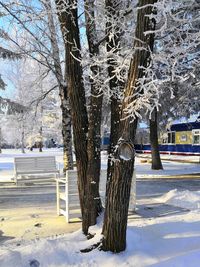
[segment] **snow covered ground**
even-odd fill
[[[136,166],[136,174],[137,178],[154,178],[164,176],[169,176],[182,175],[187,174],[200,173],[200,164],[198,164],[200,158],[196,156],[187,157],[179,156],[171,156],[166,159],[166,155],[164,155],[163,164],[164,170],[151,170],[151,165],[147,159],[143,164],[141,161],[144,155],[138,155],[136,158],[135,168]],[[13,177],[14,161],[14,157],[33,156],[42,156],[55,155],[61,171],[63,166],[62,155],[62,149],[47,149],[43,151],[45,152],[40,153],[36,149],[32,152],[27,149],[26,154],[23,154],[18,150],[7,149],[2,151],[3,152],[0,156],[0,182],[6,180],[10,182]],[[107,153],[102,151],[102,168],[106,170],[107,162]],[[179,160],[184,159],[192,162],[187,163],[176,161],[175,160]]]
[[[101,226],[102,218],[100,218],[98,225],[91,228],[91,232],[96,233],[94,239],[88,240],[82,235],[81,230],[76,231],[70,234],[54,236],[50,232],[48,239],[38,234],[34,240],[23,240],[23,242],[14,242],[11,240],[7,240],[0,245],[0,267],[64,267],[68,266],[81,267],[116,267],[114,266],[139,267],[149,266],[156,267],[196,267],[200,266],[200,188],[199,179],[186,180],[174,179],[151,179],[158,177],[200,173],[200,164],[174,162],[164,161],[164,171],[151,171],[149,162],[141,163],[138,157],[136,163],[137,176],[139,180],[137,185],[138,199],[138,206],[137,213],[129,216],[127,235],[127,247],[126,251],[117,255],[107,252],[103,252],[96,249],[88,253],[82,253],[79,251],[97,242],[102,238],[101,233]],[[12,209],[13,201],[15,202],[15,214],[19,211],[20,203],[26,204],[30,208],[29,215],[36,212],[33,207],[41,201],[40,210],[43,204],[45,209],[45,200],[50,209],[53,202],[49,202],[53,193],[53,189],[50,185],[48,192],[48,187],[36,192],[37,187],[31,189],[32,197],[37,197],[37,200],[32,200],[25,194],[29,192],[24,188],[20,193],[21,201],[17,204],[20,195],[15,194],[15,189],[11,188],[10,191],[0,191],[3,195],[0,199],[0,205],[3,198],[6,203],[2,203],[5,212],[9,213]],[[20,155],[19,152],[9,151],[4,151],[0,158],[0,179],[10,179],[13,175],[13,157]],[[42,155],[51,153],[56,156],[57,161],[62,163],[62,151],[48,150],[42,154]],[[0,213],[0,238],[3,234],[3,226],[7,221],[3,221]],[[103,154],[102,168],[106,168],[106,155]],[[34,152],[27,155],[41,155],[39,152]],[[9,194],[13,194],[11,198],[9,202]],[[31,203],[25,203],[28,198]],[[40,218],[34,217],[35,222]],[[10,217],[8,223],[13,219]],[[44,189],[46,193],[46,197],[43,191]],[[42,231],[42,227],[37,229]],[[24,223],[21,221],[22,228]],[[56,217],[53,222],[56,223]],[[15,231],[13,228],[13,235]]]
[[[42,239],[28,242],[19,246],[6,244],[0,247],[0,267],[25,267],[32,266],[51,267],[82,266],[95,267],[99,266],[108,267],[116,266],[139,267],[145,266],[160,267],[198,267],[200,263],[200,205],[199,197],[200,191],[196,192],[182,191],[184,192],[173,191],[154,200],[154,201],[166,203],[171,203],[193,210],[176,215],[157,218],[141,218],[129,220],[127,234],[127,247],[126,251],[117,255],[107,252],[103,252],[96,249],[89,253],[82,254],[80,250],[85,248],[97,242],[101,239],[101,223],[91,228],[91,232],[96,233],[94,239],[88,240],[82,235],[81,230],[75,232],[61,237],[55,238]]]

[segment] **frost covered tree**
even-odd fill
[[[89,78],[91,87],[90,92],[88,119],[87,151],[88,158],[87,169],[87,182],[88,186],[87,193],[87,208],[90,212],[89,211],[87,215],[86,226],[86,230],[90,226],[96,224],[96,219],[98,214],[102,211],[102,207],[99,192],[99,184],[101,165],[100,155],[101,149],[101,129],[102,109],[103,93],[95,77],[97,77],[100,71],[98,66],[95,63],[95,58],[100,55],[99,47],[97,44],[98,40],[97,35],[97,29],[95,17],[95,1],[93,0],[91,1],[85,0],[84,5],[85,16],[86,24],[86,34],[88,43],[88,47],[89,55],[90,59],[93,64],[91,63],[90,70],[91,73]]]
[[[156,31],[156,38],[155,53],[153,57],[154,63],[154,72],[157,76],[157,84],[160,88],[159,102],[162,110],[163,108],[165,115],[168,108],[169,112],[169,118],[174,112],[175,117],[178,114],[189,114],[193,106],[195,110],[194,99],[199,97],[197,95],[197,90],[199,75],[198,73],[200,56],[199,50],[200,44],[200,34],[199,36],[200,21],[199,17],[200,7],[198,1],[158,1],[158,18],[159,22]]]
[[[71,110],[75,151],[78,174],[78,185],[83,222],[82,227],[84,234],[89,234],[89,226],[96,223],[96,217],[101,210],[101,204],[98,189],[100,170],[100,143],[102,103],[111,107],[111,142],[109,154],[106,211],[104,219],[102,249],[117,252],[125,250],[127,216],[132,175],[134,170],[134,150],[133,146],[138,118],[142,118],[142,109],[150,120],[153,157],[158,163],[157,115],[162,113],[162,118],[167,114],[180,110],[177,103],[182,99],[184,110],[189,97],[194,103],[198,96],[195,92],[199,84],[198,72],[199,54],[199,36],[198,21],[199,9],[197,1],[160,0],[118,1],[87,0],[83,1],[71,0],[55,0],[55,4],[49,0],[41,0],[39,9],[35,8],[32,1],[19,0],[17,4],[9,7],[0,1],[1,6],[17,21],[24,35],[25,45],[19,45],[19,48],[54,74],[61,99],[62,115],[66,120],[62,122],[64,130],[70,125],[69,106]],[[197,110],[197,105],[186,109]],[[63,73],[62,59],[65,63],[65,70]],[[186,80],[190,87],[182,86]],[[61,29],[61,35],[59,30],[58,25]]]
[[[64,158],[63,156],[64,164],[64,174],[67,169],[73,169],[73,164],[72,145],[71,124],[71,120],[70,107],[68,98],[67,93],[67,87],[65,79],[63,73],[62,69],[60,51],[57,38],[56,35],[56,31],[55,20],[52,6],[50,0],[44,0],[40,2],[44,5],[44,6],[46,10],[48,19],[47,22],[50,34],[50,39],[53,57],[55,72],[54,72],[58,82],[60,99],[61,99],[62,121],[62,130],[64,149]]]
[[[134,167],[135,154],[134,153],[134,140],[137,124],[137,110],[133,107],[131,112],[136,112],[134,119],[127,115],[127,110],[130,104],[137,106],[138,99],[137,94],[141,89],[139,84],[143,81],[139,81],[145,77],[145,70],[150,66],[150,55],[154,42],[154,35],[153,31],[155,26],[155,21],[151,19],[154,1],[140,0],[138,3],[137,22],[133,47],[134,47],[134,52],[131,60],[127,82],[124,89],[124,94],[122,104],[119,127],[118,140],[115,152],[113,155],[111,176],[109,180],[103,229],[103,241],[102,246],[103,250],[109,250],[115,252],[119,252],[125,250],[126,244],[126,233],[128,209],[129,203],[131,183]]]
[[[199,109],[198,105],[199,101],[199,96],[197,88],[198,84],[199,47],[200,43],[199,32],[199,3],[196,1],[163,1],[161,0],[156,3],[157,9],[157,23],[155,33],[155,41],[154,50],[152,56],[152,62],[151,75],[154,76],[153,83],[158,90],[156,106],[147,114],[150,126],[152,149],[152,168],[158,169],[162,167],[159,159],[158,142],[158,136],[156,128],[161,128],[163,129],[162,125],[166,126],[169,120],[182,117],[187,117],[193,113],[197,113]],[[158,127],[156,125],[156,116],[158,119]]]
[[[107,32],[99,26],[98,19],[105,15],[99,13],[99,8],[102,8],[102,1],[84,1],[86,35],[88,43],[88,50],[89,56],[86,58],[87,62],[85,62],[85,57],[82,61],[82,49],[80,43],[80,32],[78,22],[78,1],[61,1],[56,1],[60,23],[65,43],[66,55],[66,78],[68,86],[70,103],[72,111],[72,118],[74,139],[78,173],[78,180],[80,201],[83,221],[83,233],[88,234],[88,227],[96,222],[96,217],[99,211],[100,205],[98,188],[100,169],[100,131],[102,98],[102,94],[110,91],[109,84],[110,79],[106,73],[107,67],[103,67],[108,63],[108,58],[104,55],[105,52],[112,53],[105,48],[105,41],[108,40],[108,30]],[[85,85],[85,80],[84,75],[88,64],[88,68],[89,76],[89,83],[90,87],[89,92],[89,106],[87,111],[85,108],[87,103],[85,95],[86,90]],[[105,77],[108,78],[105,83]],[[111,93],[116,95],[116,92]],[[110,76],[114,74],[110,73]]]
[[[17,53],[12,51],[1,45],[0,48],[0,59],[3,60],[13,60],[21,58],[20,54]],[[14,108],[14,103],[10,101],[7,99],[0,97],[0,114],[4,113],[3,112],[1,109],[1,108],[5,108],[7,106]],[[2,27],[0,29],[0,39],[3,41],[8,39],[9,37],[9,35],[4,31]],[[1,77],[1,73],[0,75],[0,90],[5,90],[6,84]],[[2,139],[2,135],[1,126],[0,124],[0,139]],[[0,12],[0,20],[4,15],[4,14]],[[0,154],[1,152],[1,140],[0,142]]]
[[[72,120],[76,160],[78,175],[78,181],[79,197],[83,222],[82,223],[82,229],[84,234],[88,234],[88,215],[89,211],[87,207],[87,192],[88,188],[87,171],[88,158],[87,151],[87,141],[88,123],[88,119],[86,107],[86,100],[83,79],[83,72],[81,62],[81,55],[80,50],[81,50],[79,30],[78,23],[78,16],[77,1],[73,0],[67,1],[56,1],[57,8],[65,46],[65,51],[66,79],[68,87],[68,92],[70,101]]]
[[[138,20],[134,45],[134,52],[129,71],[128,81],[125,87],[121,106],[117,103],[119,114],[115,114],[120,117],[119,124],[119,130],[116,131],[117,139],[117,145],[112,156],[111,161],[112,167],[111,176],[108,182],[107,198],[105,215],[103,232],[104,236],[103,245],[103,249],[117,252],[125,249],[125,242],[127,217],[130,189],[134,163],[133,142],[136,129],[137,117],[142,106],[148,105],[149,100],[154,94],[154,90],[151,85],[151,79],[147,80],[145,79],[151,66],[150,61],[150,53],[152,49],[154,38],[154,33],[144,34],[144,31],[152,30],[154,25],[146,14],[151,15],[152,5],[155,1],[150,4],[144,1],[140,1],[139,4],[142,8],[138,8]],[[83,222],[83,233],[88,234],[88,225],[87,221],[89,212],[87,199],[89,179],[87,175],[88,161],[87,141],[88,125],[88,117],[85,108],[86,104],[85,91],[83,80],[82,62],[80,40],[80,34],[78,24],[78,6],[77,1],[66,1],[56,1],[59,18],[65,43],[66,55],[66,74],[69,93],[69,97],[72,110],[72,119],[74,130],[75,149],[77,161],[79,191]],[[106,51],[114,56],[102,58],[102,53],[99,58],[100,63],[108,63],[112,68],[108,76],[108,83],[110,86],[110,81],[116,80],[111,77],[115,76],[122,77],[123,70],[126,74],[126,68],[123,68],[121,61],[113,60],[113,58],[124,57],[117,51],[123,51],[123,47],[119,50],[116,40],[120,39],[118,35],[123,29],[116,32],[114,40],[112,37],[113,30],[111,24],[107,23],[107,29],[104,39],[111,42],[106,44],[107,48]],[[122,79],[120,83],[114,86],[115,88],[111,94],[119,96],[120,91],[119,85],[125,84],[125,79]],[[109,88],[107,92],[111,91],[109,86],[104,86],[100,83],[102,92]],[[98,51],[95,51],[97,58],[92,66],[98,66]],[[118,6],[114,2],[114,6],[110,7],[109,13]],[[132,153],[131,158],[127,160],[126,155],[128,152]],[[118,219],[116,223],[116,210],[118,215]],[[115,17],[120,13],[113,12]],[[98,39],[96,44],[100,44]],[[113,3],[107,3],[109,6]],[[93,29],[93,23],[90,29]],[[116,26],[117,30],[120,26]],[[94,73],[90,76],[94,77]]]
[[[13,60],[21,58],[20,54],[16,52],[12,51],[9,49],[5,47],[4,48],[1,44],[0,49],[0,59],[3,60]],[[9,35],[5,32],[3,28],[1,26],[0,31],[0,38],[2,42],[2,43],[7,40],[9,39]],[[6,85],[2,78],[1,77],[1,73],[0,76],[0,89],[5,89]],[[5,15],[2,13],[0,13],[0,19]]]
[[[6,141],[7,138],[6,137],[7,129],[9,128],[6,129],[7,126],[12,128],[13,124],[9,126],[8,120],[7,119],[8,117],[11,118],[14,116],[18,116],[20,117],[27,111],[27,107],[17,102],[6,98],[2,98],[0,97],[0,116],[1,121],[0,130],[0,139]],[[13,121],[16,122],[16,121],[17,120]],[[1,145],[0,147],[1,149]],[[16,134],[17,136],[17,133]]]
[[[52,77],[52,75],[46,75],[46,69],[39,64],[29,58],[24,58],[17,62],[12,64],[12,70],[9,74],[11,82],[15,84],[15,94],[13,98],[25,106],[29,107],[26,111],[20,114],[14,114],[7,117],[7,119],[11,126],[10,131],[15,135],[22,147],[32,147],[35,143],[41,149],[43,145],[52,139],[60,143],[61,129],[61,118],[60,103],[58,94],[58,90],[54,89],[50,93],[48,88],[56,86],[56,83]]]
[[[0,1],[0,4],[5,13],[8,14],[6,23],[4,24],[14,23],[16,31],[8,40],[23,54],[27,55],[47,68],[49,72],[52,72],[56,79],[61,101],[62,119],[62,131],[64,148],[63,149],[64,155],[63,159],[64,163],[64,170],[73,168],[72,146],[71,129],[70,109],[67,97],[67,88],[66,83],[63,77],[62,58],[62,45],[62,41],[60,37],[58,24],[55,18],[53,8],[51,5],[51,1],[47,0],[42,0],[37,2],[37,6],[33,0],[28,2],[24,0],[16,1],[11,1]],[[51,91],[52,87],[48,89]]]

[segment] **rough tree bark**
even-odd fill
[[[151,46],[154,41],[154,34],[144,34],[145,31],[151,30],[155,27],[153,21],[149,19],[148,15],[152,14],[152,6],[157,0],[139,0],[138,4],[137,21],[134,45],[135,51],[131,60],[128,77],[128,80],[124,92],[124,98],[122,104],[122,110],[120,124],[120,132],[118,142],[118,148],[114,155],[114,160],[112,160],[112,176],[109,183],[104,220],[103,231],[102,249],[106,251],[119,252],[125,250],[126,246],[126,238],[127,220],[131,183],[134,167],[134,159],[135,159],[133,143],[137,124],[137,118],[133,123],[127,116],[125,109],[130,102],[131,97],[137,89],[137,82],[139,78],[144,76],[144,70],[141,66],[146,67],[149,62],[149,46]]]
[[[2,147],[1,149],[2,145],[2,135],[1,126],[0,128],[0,153],[2,153]]]
[[[38,144],[39,152],[43,152],[43,105],[41,101],[40,104],[40,120],[41,118],[40,122],[39,133],[38,131],[39,135],[39,140]],[[43,93],[43,87],[41,82],[41,93]]]
[[[43,132],[43,128],[44,127],[40,126],[39,133],[39,138],[40,140],[38,144],[39,152],[40,152],[44,151],[42,150],[43,146],[43,140],[42,142],[43,138],[43,135],[42,137]]]
[[[61,101],[62,122],[62,127],[63,147],[63,164],[64,162],[63,173],[65,174],[67,170],[72,170],[73,168],[73,160],[72,145],[71,120],[70,107],[69,100],[67,94],[67,86],[65,85],[60,84],[59,87],[59,93]]]
[[[96,224],[96,219],[98,215],[102,210],[102,206],[100,197],[99,192],[99,184],[101,164],[101,124],[102,106],[103,94],[100,90],[99,86],[93,77],[97,75],[99,71],[98,67],[96,65],[92,65],[91,68],[92,77],[90,77],[91,89],[91,93],[89,106],[88,119],[88,140],[87,144],[88,164],[87,171],[88,191],[88,195],[87,204],[88,212],[87,227]],[[85,11],[86,29],[86,33],[87,37],[90,56],[91,60],[95,56],[99,54],[99,49],[97,45],[97,37],[95,21],[95,11],[94,0],[85,0]]]
[[[75,0],[70,0],[66,2],[65,0],[55,0],[58,12],[58,15],[65,44],[66,61],[66,65],[65,74],[67,83],[70,102],[73,128],[74,142],[76,158],[78,177],[78,182],[79,196],[82,215],[82,229],[84,234],[87,234],[88,230],[87,217],[88,212],[86,203],[87,199],[87,165],[88,161],[87,150],[87,142],[88,122],[86,106],[86,102],[83,82],[82,75],[81,57],[80,50],[81,49],[80,42],[78,22],[77,1]]]
[[[21,129],[22,129],[21,136],[21,152],[24,153],[25,153],[25,134],[24,119],[22,115],[22,117],[21,120],[22,118]]]
[[[47,11],[48,23],[51,39],[51,43],[53,54],[53,58],[55,71],[54,73],[56,77],[58,83],[59,89],[59,93],[61,102],[62,122],[62,126],[63,148],[63,158],[64,166],[63,171],[65,174],[67,169],[68,170],[73,169],[73,163],[72,144],[71,123],[71,119],[69,101],[67,93],[67,86],[63,76],[60,60],[60,56],[58,44],[56,36],[56,32],[54,20],[52,13],[51,1],[49,0],[45,0],[47,1],[43,1],[43,3]]]
[[[111,159],[114,152],[115,146],[117,145],[119,129],[120,115],[120,106],[121,102],[117,95],[115,95],[116,90],[117,88],[122,86],[122,85],[114,75],[113,77],[114,71],[115,73],[116,64],[112,57],[108,59],[108,74],[110,78],[109,84],[110,90],[113,94],[111,97],[111,115],[110,138],[110,142],[108,150],[108,155],[109,155],[108,159],[107,176],[108,181],[111,177],[112,172],[111,171]],[[106,24],[106,37],[107,35],[106,44],[106,48],[108,53],[112,50],[117,53],[117,52],[119,48],[120,36],[120,32],[121,34],[119,27],[115,25],[113,25],[111,18],[117,18],[118,20],[119,12],[119,3],[111,0],[106,0],[105,2],[105,6],[108,18],[108,20]],[[114,34],[113,38],[109,38],[109,33],[114,33]]]
[[[152,169],[157,170],[163,169],[163,168],[160,156],[158,140],[158,131],[157,122],[158,124],[157,115],[157,111],[155,107],[151,115],[151,119],[149,120],[150,124],[150,142],[151,146],[152,162]]]

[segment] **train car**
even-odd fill
[[[187,155],[193,155],[200,156],[200,121],[199,118],[196,122],[192,122],[175,124],[171,125],[170,129],[167,132],[167,137],[163,142],[163,143],[159,145],[159,149],[161,154]],[[142,144],[136,144],[135,146],[136,152],[141,153],[151,153],[151,148],[150,144],[144,144],[140,143]]]

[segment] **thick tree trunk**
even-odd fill
[[[103,229],[103,234],[102,249],[114,252],[119,252],[125,250],[126,246],[126,238],[127,220],[131,183],[134,167],[134,160],[135,158],[133,145],[137,122],[136,118],[133,124],[127,116],[125,109],[131,102],[130,98],[131,98],[137,89],[137,83],[138,79],[144,76],[144,69],[140,66],[147,67],[149,60],[149,46],[152,47],[154,40],[154,34],[145,34],[143,33],[154,28],[152,20],[150,20],[148,15],[152,14],[152,5],[157,1],[153,0],[139,0],[138,6],[139,6],[137,17],[137,22],[134,45],[135,51],[131,61],[129,70],[128,81],[125,87],[124,95],[124,99],[122,103],[122,112],[120,124],[120,133],[118,143],[118,148],[114,155],[115,157],[111,164],[112,164],[112,176],[109,182],[108,193],[107,198]]]
[[[101,125],[102,105],[103,95],[100,91],[99,86],[91,76],[90,78],[91,88],[91,92],[89,108],[88,135],[87,151],[88,157],[87,177],[88,185],[88,197],[87,201],[88,211],[87,227],[96,224],[96,219],[98,215],[102,210],[101,200],[99,193],[99,186],[101,163]],[[86,27],[86,31],[90,55],[91,59],[99,54],[99,48],[95,45],[97,42],[97,37],[95,21],[94,7],[94,0],[85,0],[85,11]],[[91,67],[92,77],[98,74],[99,70],[96,65],[92,65]]]
[[[72,142],[71,123],[71,117],[69,107],[69,103],[66,102],[69,101],[67,96],[64,98],[61,97],[61,102],[62,120],[62,128],[63,146],[63,164],[64,162],[63,173],[65,174],[67,170],[72,170],[73,168],[73,161],[72,146]],[[61,88],[60,91],[62,90],[66,92],[67,92],[67,89],[63,88]]]
[[[117,89],[122,88],[123,90],[123,86],[121,82],[114,76],[113,77],[114,72],[115,74],[116,64],[112,57],[108,59],[108,74],[110,78],[110,82],[109,83],[110,91],[114,93],[111,97],[111,117],[110,138],[110,142],[108,150],[108,155],[107,180],[111,179],[112,167],[111,161],[113,156],[114,151],[118,141],[119,130],[120,114],[120,106],[121,102],[118,98],[115,93]],[[112,17],[118,19],[119,15],[120,6],[118,2],[117,1],[115,2],[111,0],[106,0],[105,2],[105,6],[108,18],[108,20],[106,24],[106,35],[108,36],[106,40],[106,48],[109,53],[112,49],[115,53],[117,53],[119,49],[120,37],[121,32],[118,24],[114,25],[113,25],[112,21]],[[114,34],[113,38],[110,38],[109,35],[112,31]]]
[[[2,153],[2,137],[1,126],[0,129],[0,153]]]
[[[151,115],[151,119],[149,120],[150,124],[150,142],[151,146],[152,162],[152,169],[157,170],[163,169],[163,168],[160,156],[158,140],[158,136],[157,121],[157,111],[155,107]]]
[[[100,130],[101,124],[101,112],[102,98],[100,95],[99,99],[97,96],[96,99],[92,97],[90,105],[92,107],[90,111],[89,118],[88,145],[87,143],[88,153],[88,165],[87,170],[88,192],[88,200],[87,198],[88,214],[87,227],[96,224],[96,217],[100,214],[102,210],[102,206],[99,191],[100,172],[101,166],[101,158],[100,154],[101,140]]]
[[[88,161],[87,150],[87,142],[88,122],[86,106],[86,102],[83,82],[82,75],[82,67],[80,62],[81,58],[80,49],[80,42],[78,22],[77,1],[75,0],[71,0],[67,1],[67,6],[65,0],[55,0],[57,6],[59,19],[60,21],[62,33],[65,44],[66,60],[66,79],[68,88],[68,92],[70,101],[73,130],[76,159],[78,175],[78,182],[79,196],[82,215],[82,229],[84,234],[87,234],[88,229],[87,220],[87,216],[88,212],[86,203],[87,199],[87,165]]]
[[[117,98],[113,97],[111,97],[111,118],[110,137],[110,142],[108,150],[108,154],[107,173],[106,194],[106,198],[107,198],[109,186],[110,185],[109,181],[112,180],[113,167],[112,160],[113,160],[115,156],[114,154],[116,146],[117,146],[119,134],[119,129],[120,115],[121,111],[120,106],[121,102]],[[115,86],[111,85],[111,90],[115,90]]]

